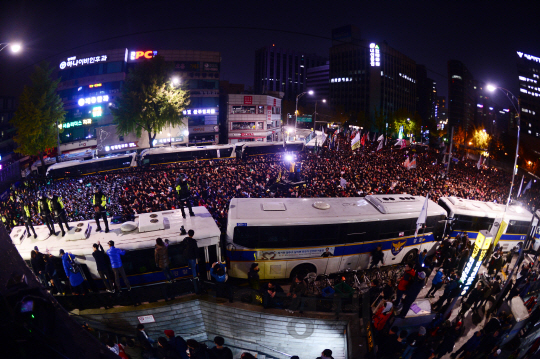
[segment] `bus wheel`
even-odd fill
[[[414,250],[410,250],[404,257],[402,261],[402,264],[409,264],[414,263],[416,262],[418,250],[416,249],[412,249]],[[414,267],[414,264],[413,265]]]
[[[313,272],[317,273],[317,270],[315,266],[311,264],[301,264],[293,269],[291,272],[290,278],[293,279],[297,276],[301,276],[299,277],[303,279],[307,276],[308,273]]]

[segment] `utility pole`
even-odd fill
[[[454,127],[452,126],[451,134],[451,138],[449,152],[447,168],[446,174],[448,178],[448,175],[450,167],[452,156],[453,137],[454,133]]]

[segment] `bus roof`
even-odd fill
[[[358,222],[364,220],[380,220],[410,218],[418,218],[423,205],[425,201],[425,197],[402,194],[404,195],[373,195],[362,198],[287,198],[265,199],[235,198],[231,200],[229,212],[229,223],[236,224],[241,223],[267,225],[277,224],[300,225],[318,224],[324,219],[324,223],[337,223]],[[428,215],[446,215],[445,210],[434,202],[429,199]]]
[[[186,146],[180,147],[181,146],[175,147],[162,147],[152,148],[146,149],[141,152],[141,157],[148,155],[166,153],[189,152],[203,150],[223,149],[226,148],[234,148],[234,145],[223,144],[221,145],[197,146],[185,147]]]
[[[180,210],[175,210],[155,212],[157,214],[162,214],[165,229],[140,233],[137,229],[131,232],[121,232],[121,224],[109,223],[110,233],[100,232],[95,232],[95,220],[90,220],[71,222],[70,226],[85,229],[91,225],[90,235],[85,239],[74,240],[74,234],[73,229],[63,237],[61,235],[48,237],[49,231],[45,225],[34,226],[38,238],[24,238],[21,243],[15,245],[24,260],[29,260],[31,252],[36,245],[43,254],[48,248],[51,254],[58,257],[60,249],[78,255],[89,255],[93,252],[92,244],[100,241],[106,250],[108,241],[113,240],[117,248],[131,250],[155,247],[157,237],[164,239],[168,238],[171,244],[178,243],[188,235],[180,235],[180,226],[184,226],[186,231],[193,229],[195,233],[194,237],[199,243],[200,247],[219,243],[220,231],[211,215],[205,207],[192,207],[196,217],[189,217],[183,219]],[[11,237],[17,244],[16,234],[24,232],[25,226],[16,226],[11,233]],[[139,221],[137,215],[135,222]]]
[[[505,209],[505,205],[492,202],[484,202],[476,200],[467,199],[456,197],[441,197],[440,201],[444,202],[453,213],[449,213],[448,215],[466,215],[476,217],[484,217],[493,218],[505,216],[507,219],[513,220],[530,221],[533,215],[526,209],[518,205],[509,205],[506,214],[504,214]]]
[[[57,163],[50,166],[47,170],[47,175],[51,171],[57,169],[75,166],[78,165],[82,165],[99,162],[115,159],[131,157],[132,159],[136,152],[128,154],[117,154],[105,157],[98,158],[85,160],[75,160]]]

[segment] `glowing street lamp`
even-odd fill
[[[175,86],[175,87],[179,85],[180,83],[180,78],[176,76],[171,79],[172,81],[173,86]]]
[[[297,120],[298,110],[298,102],[299,98],[306,94],[313,95],[314,93],[314,91],[310,90],[309,91],[300,93],[296,96],[296,100],[295,117],[295,133],[296,131]]]
[[[0,43],[0,47],[1,45],[0,51],[4,50],[6,47],[10,47],[10,49],[13,53],[17,53],[21,51],[22,49],[22,45],[19,43]]]

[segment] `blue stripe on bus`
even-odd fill
[[[520,240],[524,240],[525,234],[502,234],[500,240],[504,240],[508,241],[513,240],[519,241]],[[450,235],[450,237],[455,238],[458,234],[462,233],[463,234],[467,234],[469,239],[474,240],[478,237],[478,232],[457,231],[452,231]]]
[[[338,245],[334,247],[334,256],[340,256],[360,254],[369,253],[379,245],[381,245],[383,251],[391,250],[393,243],[406,240],[406,243],[401,245],[401,250],[396,255],[400,255],[402,251],[406,252],[405,247],[414,246],[435,241],[432,234],[429,235],[425,235],[423,241],[419,242],[422,237],[418,237],[416,238],[412,237],[400,239],[399,237],[391,240],[369,242],[349,245]],[[235,251],[227,250],[227,258],[232,261],[256,261],[257,250],[245,250]],[[280,249],[269,249],[269,251],[274,250],[278,251],[291,249],[289,248],[282,248]],[[324,246],[316,246],[320,248],[324,248]],[[309,249],[313,247],[305,247]]]

